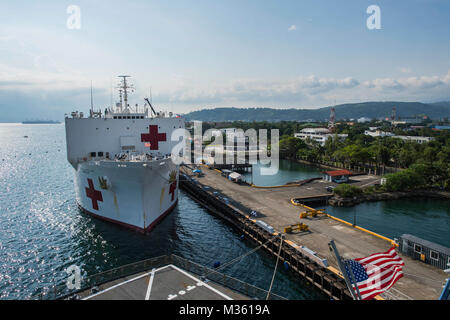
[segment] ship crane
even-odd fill
[[[157,116],[157,114],[153,107],[148,98],[143,99],[148,103],[151,109],[153,114],[156,116]]]

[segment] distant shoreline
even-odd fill
[[[16,125],[18,124],[22,125],[23,124],[63,124],[63,122],[59,122],[58,120],[58,122],[46,123],[42,122],[38,123],[36,122],[30,123],[26,123],[26,121],[22,122],[0,122],[0,124]]]
[[[23,121],[20,123],[25,124],[60,124],[62,123],[58,121],[48,120],[34,120],[29,121]]]

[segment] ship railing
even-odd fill
[[[266,299],[267,291],[210,268],[201,265],[181,257],[171,254],[152,258],[122,266],[87,277],[81,279],[80,287],[77,289],[69,289],[69,282],[74,279],[68,278],[67,283],[56,286],[50,289],[44,290],[33,295],[30,299],[35,300],[74,299],[79,298],[81,293],[89,292],[93,293],[97,290],[99,286],[112,281],[119,280],[125,281],[156,268],[162,267],[171,264],[200,277],[202,281],[216,283],[248,297],[252,299],[261,300]],[[285,300],[287,299],[271,292],[270,300]],[[207,278],[202,277],[207,274]]]
[[[164,154],[156,155],[151,155],[147,153],[134,153],[132,154],[119,154],[115,156],[112,160],[112,161],[125,162],[140,162],[153,161],[169,159],[171,158],[171,154],[167,154],[163,155]]]
[[[78,158],[79,163],[83,162],[92,161],[100,161],[123,162],[142,162],[162,160],[169,159],[173,157],[169,154],[165,155],[152,155],[145,153],[139,154],[118,154],[113,157],[101,156],[103,157],[93,157],[89,156],[89,157]]]
[[[69,289],[75,284],[72,281],[70,285],[67,283],[72,280],[73,281],[73,277],[69,280],[69,275],[66,283],[58,285],[50,289],[41,291],[30,298],[32,300],[44,300],[67,299],[84,291],[92,289],[108,282],[136,275],[143,272],[169,264],[170,257],[165,255],[148,259],[141,261],[125,265],[86,277],[82,277],[80,280],[80,288]]]
[[[255,300],[265,300],[267,296],[268,291],[245,282],[208,267],[196,263],[184,258],[174,255],[170,255],[171,263],[176,266],[181,268],[186,271],[194,274],[200,277],[202,281],[208,282],[210,281],[237,292]],[[271,292],[269,299],[272,300],[288,300],[285,298]],[[202,277],[207,274],[206,278]]]

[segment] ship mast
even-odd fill
[[[120,101],[119,108],[120,106],[119,111],[120,112],[122,112],[123,102],[122,93],[122,89],[119,89],[119,95]]]
[[[127,82],[127,78],[131,76],[126,75],[124,76],[119,76],[119,78],[122,78],[120,89],[123,91],[123,97],[125,104],[125,109],[128,108],[128,91],[126,90],[131,89],[133,92],[134,88],[133,85],[128,85]],[[121,100],[121,110],[123,106],[122,103],[122,98]],[[122,109],[121,112],[123,111]]]

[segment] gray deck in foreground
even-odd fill
[[[102,285],[97,293],[90,295],[88,291],[80,294],[86,300],[232,300],[236,299],[243,300],[249,299],[248,297],[241,295],[226,288],[210,282],[205,283],[196,277],[181,269],[173,265],[168,265],[148,272],[142,273],[118,280],[112,281]]]

